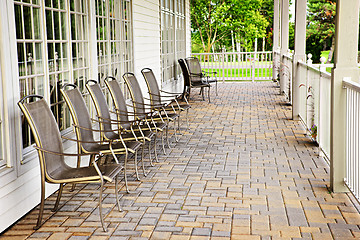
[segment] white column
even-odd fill
[[[303,83],[305,83],[305,77],[301,75],[300,68],[298,68],[298,61],[306,62],[306,56],[305,52],[306,44],[306,12],[307,0],[296,0],[295,13],[295,44],[293,60],[293,70],[292,75],[293,73],[292,96],[293,103],[292,110],[292,114],[293,120],[299,120],[300,108],[300,101],[301,103],[300,94],[300,90],[299,86]]]
[[[331,189],[335,192],[345,192],[349,190],[344,185],[344,178],[346,175],[346,93],[342,86],[342,82],[344,78],[351,78],[352,81],[359,82],[359,69],[357,65],[358,39],[359,27],[359,0],[338,0],[336,7],[335,51],[335,62],[332,72],[331,97],[331,115],[330,138],[330,181]]]
[[[275,81],[279,73],[279,71],[278,71],[280,67],[279,60],[275,55],[275,51],[279,51],[279,42],[280,30],[279,26],[280,26],[279,20],[280,22],[279,13],[279,0],[274,0],[274,10],[273,29],[273,80]]]
[[[281,39],[280,58],[282,62],[282,56],[286,54],[287,54],[288,49],[289,45],[289,0],[280,0],[282,1],[281,8]],[[286,78],[284,73],[282,72],[287,70],[283,67],[281,67],[280,74],[280,92],[281,94],[285,92],[286,84]]]

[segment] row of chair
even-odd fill
[[[91,118],[84,99],[77,86],[73,84],[66,84],[62,87],[61,92],[71,113],[76,139],[61,136],[55,119],[49,106],[41,95],[29,95],[20,100],[18,104],[28,122],[33,134],[39,157],[41,173],[41,199],[39,215],[35,229],[39,228],[42,224],[45,196],[45,182],[60,184],[57,198],[53,211],[57,210],[65,183],[100,183],[99,196],[99,206],[100,220],[104,231],[106,231],[102,213],[102,196],[104,183],[115,181],[115,188],[116,200],[119,211],[121,211],[118,194],[118,175],[124,170],[125,187],[128,193],[127,172],[128,153],[134,154],[134,163],[137,180],[139,178],[137,156],[138,150],[142,149],[141,159],[143,174],[146,175],[144,164],[144,144],[149,143],[149,152],[150,164],[153,165],[151,154],[151,142],[154,141],[154,155],[157,162],[156,138],[157,133],[161,133],[162,147],[165,154],[164,131],[166,135],[167,146],[170,147],[168,135],[168,124],[173,121],[175,138],[177,140],[177,131],[180,135],[180,118],[181,112],[186,111],[186,119],[188,127],[188,113],[190,106],[184,94],[161,91],[158,85],[153,70],[146,68],[141,71],[147,84],[149,95],[149,103],[145,103],[138,81],[133,73],[124,73],[123,78],[131,96],[131,104],[127,105],[119,83],[114,77],[108,77],[105,82],[113,102],[114,108],[110,110],[99,83],[93,80],[88,80],[86,86],[96,109],[96,119]],[[64,153],[62,139],[77,142],[78,154]],[[65,161],[65,156],[72,157],[77,157],[77,167],[73,168],[67,165]],[[90,166],[81,166],[81,156],[90,156]],[[99,129],[93,129],[93,122],[99,123]],[[124,156],[124,164],[120,164],[119,159],[120,155]],[[95,138],[96,133],[100,134],[99,139]],[[175,126],[177,120],[177,130]]]

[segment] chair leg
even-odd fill
[[[210,102],[210,87],[208,87],[208,94],[209,104]]]
[[[137,160],[138,150],[135,151],[134,164],[136,174],[136,178],[139,182],[140,180],[138,172],[138,165],[137,167],[138,163]]]
[[[99,214],[102,227],[105,233],[106,231],[107,233],[107,229],[104,223],[104,221],[102,211],[102,201],[103,189],[104,185],[103,187],[104,184],[102,180],[101,183],[99,194]]]
[[[174,127],[173,125],[174,131],[175,142],[178,142],[178,137],[177,133],[178,129],[176,127],[176,120],[174,120],[173,123]]]
[[[149,159],[151,167],[152,166],[154,166],[153,163],[151,153],[151,144],[152,140],[150,140],[148,144]]]
[[[218,96],[218,82],[216,80],[216,96]]]
[[[178,119],[177,123],[178,123],[177,129],[178,127],[179,136],[181,136],[182,135],[180,125],[180,111],[179,114],[177,121]],[[179,141],[180,137],[177,139],[177,143]]]
[[[204,95],[204,91],[202,86],[201,89],[203,101],[205,100]]]
[[[189,114],[189,109],[187,109],[186,112],[186,121],[188,130],[190,130],[189,123],[188,114],[189,116],[188,112]]]
[[[154,142],[154,153],[156,162],[159,162],[158,157],[157,150],[157,146],[156,142],[157,138],[157,136],[155,133]]]
[[[36,226],[34,227],[34,231],[35,230],[39,229],[42,225],[42,220],[44,207],[45,195],[45,178],[44,180],[42,176],[41,189],[41,201],[40,205],[39,214]]]
[[[128,189],[127,174],[127,165],[128,153],[125,154],[124,170],[124,179],[126,188],[126,192],[129,193],[130,193],[129,189]]]
[[[145,171],[144,162],[144,155],[145,143],[145,139],[143,142],[142,151],[141,158],[142,166],[143,174],[146,178],[147,175]]]
[[[166,155],[165,147],[164,140],[164,131],[161,132],[161,136],[162,148],[165,155]]]
[[[115,192],[116,198],[118,209],[121,213],[123,211],[120,206],[119,197],[119,192],[118,194],[119,189],[118,184],[118,175],[116,175],[115,178]]]
[[[77,168],[79,168],[81,164],[81,158],[79,155],[77,158]],[[70,190],[70,192],[73,192],[75,190],[76,184],[74,184],[76,183],[72,184],[72,186]],[[78,153],[81,153],[81,148],[80,144],[77,145]],[[92,159],[91,160],[92,154],[90,157],[89,165],[91,165]]]
[[[166,141],[169,149],[171,149],[170,143],[169,141],[169,137],[168,134],[169,136],[168,132],[169,128],[168,130],[168,124],[166,127]],[[169,122],[168,123],[169,125]]]
[[[52,210],[53,212],[57,211],[61,197],[63,190],[64,184],[60,184],[58,192],[56,201],[53,209]]]

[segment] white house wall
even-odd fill
[[[20,134],[16,127],[19,116],[19,110],[16,103],[19,99],[17,64],[16,42],[13,4],[13,0],[2,0],[0,4],[0,64],[1,68],[0,77],[1,84],[3,90],[0,95],[3,99],[7,133],[5,137],[5,156],[11,160],[6,168],[0,169],[0,233],[10,226],[28,212],[39,204],[40,200],[40,173],[36,151],[30,153],[32,160],[23,165],[20,164],[22,152],[17,148]],[[161,82],[160,39],[160,1],[156,0],[133,0],[133,29],[134,63],[135,73],[139,80],[143,81],[140,71],[143,67],[148,67],[152,68],[159,82]],[[190,45],[190,21],[189,18],[186,25],[187,29],[186,42],[187,56],[189,56],[191,50]],[[48,196],[58,189],[58,185],[53,185],[47,184],[46,196]],[[186,0],[186,16],[189,17],[189,0]],[[70,146],[70,151],[75,151],[74,146]],[[145,83],[142,81],[142,86],[145,91]],[[67,161],[71,164],[75,164],[75,161]],[[8,13],[8,19],[5,17]]]
[[[146,84],[141,74],[140,70],[146,67],[151,68],[154,72],[156,77],[160,84],[161,84],[160,45],[160,12],[159,14],[160,6],[160,0],[133,0],[133,19],[134,55],[134,64],[135,74],[138,80],[140,81],[143,93],[147,93],[146,88]],[[144,94],[146,98],[147,94]]]

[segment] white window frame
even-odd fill
[[[85,78],[88,78],[90,74],[90,56],[91,56],[89,48],[90,38],[89,31],[87,31],[81,40],[73,40],[71,34],[71,14],[81,14],[70,10],[70,1],[65,1],[64,10],[60,10],[55,8],[45,6],[45,2],[42,0],[38,0],[38,4],[35,5],[40,9],[39,26],[41,40],[30,41],[24,40],[23,42],[37,42],[42,44],[41,50],[42,50],[43,72],[39,75],[43,77],[42,85],[43,87],[43,94],[48,103],[50,103],[50,86],[49,77],[52,75],[67,73],[67,79],[62,79],[62,81],[73,83],[74,81],[74,71],[82,70],[85,75]],[[65,15],[63,22],[65,27],[64,36],[62,36],[62,40],[47,39],[46,25],[46,10],[55,11],[62,11]],[[48,50],[47,45],[53,43],[51,44],[64,43],[68,46],[65,47],[67,64],[66,68],[50,72],[49,67],[49,61],[51,61],[48,57]],[[73,66],[72,49],[72,43],[80,43],[87,46],[83,47],[83,54],[86,55],[87,62],[84,66],[77,68]],[[16,143],[19,145],[21,160],[20,164],[25,165],[36,157],[32,154],[36,151],[31,147],[32,144],[24,148],[22,142],[22,129],[20,121],[19,124],[19,131],[21,140]],[[65,109],[65,103],[61,101],[61,98],[59,97],[62,110],[61,118],[66,120],[65,126],[62,132],[65,133],[71,131],[70,124],[70,118],[69,114]],[[86,15],[85,22],[86,20],[86,29],[89,24],[90,10],[87,0],[84,2],[86,9],[83,15]],[[16,4],[21,5],[32,6],[33,4],[12,1],[14,11]],[[27,78],[29,76],[19,77],[19,69],[17,65],[17,79]],[[17,37],[15,33],[15,39],[17,42],[21,42]],[[51,104],[51,107],[60,103],[56,102]],[[52,61],[63,61],[63,59],[55,59]],[[15,11],[12,16],[16,18]],[[20,92],[14,94],[19,96]],[[31,134],[30,129],[28,129],[30,136]],[[15,53],[17,56],[17,47]],[[25,34],[24,28],[22,33]],[[52,27],[54,27],[54,23],[52,23]],[[85,28],[82,25],[81,28]],[[28,93],[24,95],[30,94]]]
[[[160,13],[161,19],[160,23],[161,35],[161,77],[162,83],[177,79],[180,72],[176,62],[179,57],[185,57],[186,52],[185,51],[186,46],[185,37],[185,0],[160,0]],[[180,26],[181,24],[182,28]]]
[[[21,95],[27,95],[31,93],[44,95],[46,100],[50,105],[50,76],[55,74],[66,73],[66,78],[61,77],[62,82],[67,82],[74,83],[74,76],[82,76],[85,78],[80,84],[84,85],[87,79],[93,78],[97,79],[98,74],[101,64],[97,59],[91,59],[91,57],[97,56],[97,49],[92,47],[97,45],[96,28],[96,24],[95,1],[85,0],[86,10],[82,12],[70,6],[70,1],[66,1],[63,9],[64,17],[62,22],[65,27],[64,37],[59,40],[48,39],[46,21],[46,10],[52,10],[59,9],[51,7],[45,7],[45,0],[37,0],[34,5],[33,2],[28,3],[12,0],[7,0],[9,7],[8,12],[8,17],[11,21],[10,27],[16,30],[10,34],[13,41],[10,51],[12,55],[12,73],[16,82],[12,84],[12,95],[14,99],[20,99],[20,79],[28,78],[33,83],[32,77],[39,77],[38,81],[39,85],[26,85],[29,89]],[[132,0],[119,0],[119,15],[116,17],[118,22],[115,31],[119,32],[114,40],[108,37],[108,67],[111,70],[113,64],[111,60],[111,43],[115,42],[119,47],[119,51],[116,51],[118,80],[122,81],[121,76],[125,71],[133,71],[134,64]],[[10,125],[14,126],[14,131],[18,137],[12,141],[17,150],[11,152],[11,156],[7,159],[17,159],[16,164],[19,169],[19,174],[23,173],[35,166],[37,157],[36,151],[31,146],[30,142],[23,149],[22,136],[22,125],[20,116],[21,112],[16,107],[16,120]],[[39,39],[35,38],[34,32],[31,38],[22,40],[17,36],[16,27],[21,26],[23,30],[23,36],[25,39],[24,20],[24,15],[21,13],[22,23],[17,26],[16,21],[16,17],[21,15],[15,13],[15,5],[23,5],[30,6],[35,5],[39,12],[39,20],[31,22],[32,33],[35,29],[40,29]],[[65,43],[64,48],[66,52],[66,57],[67,65],[62,69],[50,72],[49,66],[50,62],[55,60],[49,60],[48,44]],[[27,60],[32,67],[32,75],[25,71],[25,76],[19,72],[20,66],[18,62],[18,42],[23,44],[23,56],[24,60],[22,65],[25,69]],[[82,23],[79,30],[84,32],[81,37],[74,39],[72,31],[72,14],[79,16],[79,20],[83,16]],[[35,43],[40,45],[36,47],[41,50],[41,67],[35,67],[38,63],[40,58],[35,55]],[[82,54],[73,54],[73,43],[82,48]],[[81,58],[86,55],[86,62],[76,66],[77,60],[74,58]],[[34,56],[26,56],[27,49],[33,49]],[[67,124],[62,134],[72,131]],[[26,48],[24,43],[31,43],[32,48]],[[65,110],[61,110],[61,119],[65,118],[63,114]],[[126,34],[124,26],[126,23],[128,27]],[[87,103],[90,104],[90,98],[86,98]],[[28,133],[27,137],[31,135],[30,128]],[[8,138],[2,142],[7,144]],[[54,59],[61,62],[63,59]],[[125,5],[127,13],[125,18]],[[110,36],[110,30],[106,33]],[[107,29],[109,30],[109,19]],[[54,28],[54,21],[51,26]],[[76,71],[81,73],[76,75]],[[84,86],[79,88],[83,90]],[[12,160],[14,166],[15,160]],[[106,0],[106,4],[110,1]],[[77,27],[80,23],[76,23]],[[87,31],[83,31],[85,27]],[[58,102],[60,98],[56,98]]]
[[[4,150],[5,150],[4,146],[5,140],[5,134],[4,123],[5,125],[4,118],[4,102],[6,102],[6,99],[4,99],[4,96],[6,96],[3,91],[2,84],[5,82],[3,81],[2,80],[2,74],[1,67],[2,69],[1,63],[2,61],[1,56],[1,52],[2,50],[0,48],[0,97],[1,95],[0,100],[0,170],[8,166],[8,163],[6,159]],[[0,46],[1,48],[1,43]],[[1,30],[1,26],[0,28]]]

